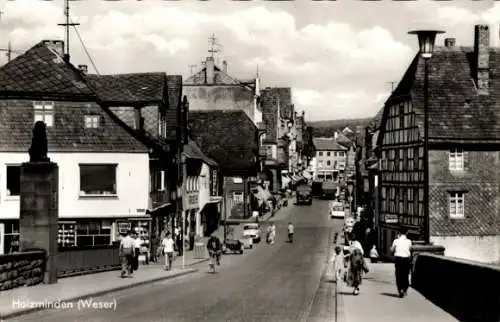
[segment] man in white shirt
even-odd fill
[[[127,232],[122,238],[120,242],[120,247],[119,251],[121,258],[121,267],[122,265],[121,274],[122,279],[127,276],[131,276],[132,272],[131,266],[133,259],[134,255],[134,251],[135,241],[131,236],[131,232]]]
[[[171,236],[169,231],[167,232],[162,242],[163,253],[165,257],[165,270],[170,270],[172,266],[172,262],[174,249],[174,241]]]
[[[398,289],[399,295],[401,298],[407,295],[407,291],[409,286],[409,279],[411,260],[411,248],[412,244],[411,240],[406,237],[407,231],[405,227],[401,227],[399,233],[398,238],[394,240],[391,249],[393,253],[395,258],[395,262],[396,284]]]

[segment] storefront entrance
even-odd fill
[[[220,210],[219,211],[220,202],[215,203],[207,203],[201,212],[201,218],[203,229],[204,227],[203,233],[205,237],[209,236],[215,231],[219,228],[219,225],[221,217]]]

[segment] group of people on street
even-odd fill
[[[353,294],[358,295],[360,291],[360,286],[362,283],[363,275],[370,271],[364,257],[364,249],[354,233],[350,233],[349,240],[349,245],[343,249],[339,246],[335,246],[335,254],[331,261],[333,262],[337,286],[340,287],[342,281],[348,286],[353,288]],[[391,251],[394,255],[396,282],[399,297],[406,297],[409,286],[409,278],[411,263],[411,250],[412,244],[411,240],[407,238],[407,228],[401,227],[397,237],[392,243]],[[375,263],[378,258],[378,254],[375,247],[370,252],[370,256]]]
[[[121,278],[131,277],[134,271],[138,270],[139,264],[139,257],[141,253],[141,249],[143,245],[143,241],[140,237],[137,232],[133,231],[127,231],[122,237],[120,242],[120,246],[119,251],[121,259]]]
[[[271,223],[268,227],[267,229],[266,240],[268,244],[274,244],[276,240],[276,227],[275,223]],[[287,226],[288,240],[289,243],[293,243],[294,230],[294,226],[290,221]]]

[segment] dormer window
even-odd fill
[[[49,102],[35,101],[34,103],[33,101],[34,111],[34,122],[41,121],[45,123],[47,127],[52,127],[54,122],[54,104],[53,102]]]
[[[99,126],[100,115],[86,115],[85,118],[85,128],[98,128]]]

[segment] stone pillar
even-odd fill
[[[44,284],[50,284],[57,283],[57,275],[56,258],[58,250],[57,240],[58,228],[58,165],[51,162],[29,162],[22,164],[21,169],[20,196],[20,243],[21,251],[25,251],[31,249],[42,249],[46,251],[47,259],[44,280]]]

